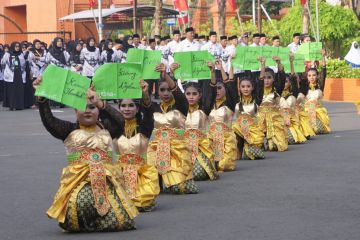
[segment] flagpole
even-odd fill
[[[137,20],[136,22],[137,16],[137,0],[133,0],[133,30],[135,35],[137,32]]]
[[[99,39],[99,43],[102,39],[103,41],[103,28],[102,13],[102,0],[98,0],[98,9],[99,13],[98,18],[98,29]]]
[[[240,11],[240,9],[237,9],[236,11],[240,26],[241,30],[241,33],[243,36],[244,32],[244,31],[241,18],[239,13]]]

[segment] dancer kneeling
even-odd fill
[[[247,78],[242,78],[244,79],[240,79],[240,99],[235,108],[235,112],[234,121],[232,127],[237,137],[238,145],[238,149],[240,153],[244,158],[253,160],[256,159],[263,159],[265,158],[263,149],[262,148],[265,135],[260,126],[257,114],[258,106],[262,102],[264,87],[263,79],[261,78],[256,85],[256,83]],[[230,78],[232,75],[232,66],[230,72]]]
[[[184,85],[185,95],[189,104],[189,111],[185,123],[185,137],[189,144],[191,149],[191,158],[193,166],[193,175],[195,181],[208,180],[216,180],[218,176],[214,161],[214,153],[211,147],[211,140],[207,137],[208,123],[208,116],[215,101],[216,93],[216,87],[215,68],[213,63],[209,62],[208,65],[211,70],[210,92],[206,96],[202,95],[201,90],[198,83],[190,82]]]
[[[138,215],[138,211],[123,188],[122,175],[121,170],[112,164],[112,138],[109,132],[105,128],[117,123],[112,119],[108,119],[102,123],[98,122],[99,109],[106,108],[103,103],[97,107],[89,101],[85,112],[76,110],[77,122],[75,123],[61,120],[53,116],[47,99],[43,98],[39,98],[38,100],[41,119],[45,127],[51,135],[63,141],[67,152],[68,166],[63,169],[59,190],[56,194],[53,203],[47,212],[47,216],[58,220],[60,227],[67,231],[74,232],[117,231],[135,229],[135,224],[133,218]],[[40,84],[41,79],[38,79],[33,82],[35,88]]]
[[[191,153],[184,137],[185,123],[186,116],[188,112],[188,103],[185,96],[177,86],[176,82],[166,73],[166,68],[164,64],[161,64],[156,67],[156,70],[161,72],[161,78],[159,84],[159,96],[161,100],[160,104],[153,103],[152,106],[154,110],[154,130],[152,134],[152,139],[149,144],[147,155],[149,164],[156,166],[167,192],[178,194],[198,193],[198,188],[193,179],[191,157]],[[173,72],[175,64],[171,66]]]

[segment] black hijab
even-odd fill
[[[0,60],[1,60],[4,54],[4,48],[3,44],[0,44],[0,46],[3,48],[0,48]]]
[[[90,41],[93,40],[94,40],[95,43],[95,38],[94,37],[90,37],[87,39],[86,46],[87,50],[91,52],[95,52],[96,48],[94,43],[94,46],[90,46]]]
[[[128,43],[128,39],[132,37],[128,35],[124,37],[123,44],[123,52],[127,53],[128,49],[135,47],[129,44]]]
[[[66,65],[66,60],[63,51],[63,47],[57,47],[57,43],[59,39],[60,40],[63,42],[63,39],[59,37],[57,37],[53,40],[52,45],[50,51],[51,55],[57,60],[63,64]]]
[[[43,56],[44,52],[44,51],[41,47],[41,41],[37,39],[36,38],[33,42],[33,48],[31,50],[35,56],[38,56],[39,53],[41,57]],[[35,45],[37,44],[35,43],[40,43],[40,48],[38,49],[36,49]]]
[[[109,43],[111,43],[111,41],[107,40],[105,43],[104,50],[106,51],[107,55],[107,62],[111,62],[113,53],[114,53],[114,50],[113,49],[108,47]]]
[[[71,52],[71,57],[70,55],[71,61],[72,62],[74,62],[76,64],[81,64],[80,58],[81,50],[79,51],[75,48],[79,45],[81,46],[83,45],[79,42],[81,41],[75,41],[74,44],[74,46]]]
[[[16,57],[20,55],[22,52],[21,48],[21,44],[19,42],[15,41],[16,42],[12,42],[10,48],[10,55],[12,56],[16,56]],[[15,46],[18,45],[19,45],[19,50],[17,51],[15,50]]]

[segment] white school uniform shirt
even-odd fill
[[[217,59],[221,58],[222,50],[222,46],[218,43],[207,42],[207,43],[202,46],[200,50],[207,51]]]
[[[99,48],[96,48],[94,52],[89,51],[87,48],[83,48],[80,55],[80,60],[84,62],[82,70],[82,75],[85,76],[90,76],[90,77],[94,76],[95,72],[100,65],[101,59],[100,52]]]
[[[46,67],[46,52],[44,49],[43,55],[39,60],[34,58],[36,57],[32,51],[29,52],[29,56],[28,58],[30,65],[33,78],[37,78],[42,75],[42,74]]]
[[[26,83],[26,73],[25,69],[26,65],[26,61],[23,53],[21,53],[18,57],[19,61],[17,62],[15,61],[15,57],[13,56],[11,57],[9,52],[6,52],[1,60],[2,69],[3,67],[4,71],[4,81],[7,82],[13,82],[14,80],[14,71],[15,65],[19,65],[21,70],[22,75],[22,79],[23,83]]]
[[[175,52],[180,52],[195,51],[199,51],[200,49],[200,44],[196,41],[193,40],[191,43],[188,39],[184,39],[186,40],[181,41],[177,48],[176,48]]]
[[[140,43],[137,48],[134,44],[131,45],[135,47],[133,48],[141,49],[145,49],[143,50],[147,49],[147,47]]]
[[[66,51],[64,50],[63,52],[65,60],[65,64],[62,63],[58,60],[54,58],[50,52],[51,51],[47,52],[46,56],[46,60],[45,60],[47,64],[52,64],[59,67],[66,69],[69,69],[70,63],[70,54]]]
[[[124,52],[122,50],[118,49],[118,51],[115,47],[111,48],[113,49],[116,56],[115,59],[117,63],[120,63],[125,62],[126,56]]]
[[[299,47],[299,45],[296,45],[293,41],[292,43],[287,46],[289,47],[291,52],[294,53],[296,53]]]

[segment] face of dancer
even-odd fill
[[[308,82],[312,84],[315,84],[316,82],[317,73],[313,70],[309,70],[311,71],[308,71],[307,76]]]
[[[173,98],[172,92],[171,92],[167,83],[166,82],[162,82],[161,84],[160,82],[159,89],[159,98],[164,102],[170,102]]]
[[[218,82],[217,85],[216,98],[217,100],[223,98],[226,94],[226,92],[224,84],[220,82]]]
[[[286,79],[284,89],[289,89],[291,85],[290,80],[287,76]]]
[[[123,99],[119,105],[119,109],[124,118],[127,120],[135,118],[136,115],[139,109],[138,108],[134,101],[130,99]]]
[[[269,72],[265,72],[264,82],[264,86],[267,87],[272,87],[274,80],[273,75]]]
[[[253,90],[253,86],[251,82],[252,81],[246,80],[242,80],[240,84],[240,90],[242,95],[245,96],[249,96],[251,95]]]
[[[199,93],[198,89],[194,88],[196,87],[191,86],[187,88],[186,87],[185,95],[188,101],[189,105],[193,105],[197,104],[200,100],[201,98],[201,94]]]
[[[80,125],[82,125],[88,127],[95,125],[98,119],[99,114],[99,110],[98,109],[95,105],[90,102],[88,102],[87,105],[85,112],[77,110],[76,111],[77,119]]]

